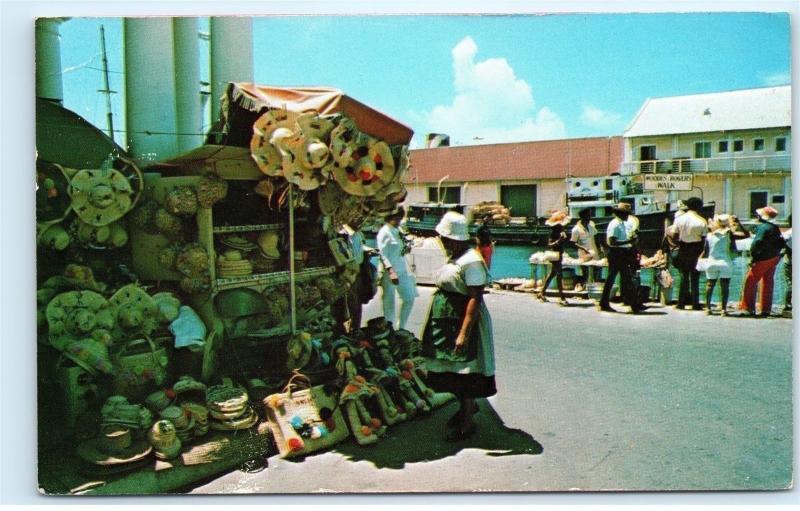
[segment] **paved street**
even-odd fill
[[[388,436],[376,445],[362,448],[350,440],[332,450],[295,462],[272,457],[266,470],[251,474],[235,471],[193,489],[197,493],[405,492],[482,491],[773,489],[787,487],[792,480],[791,320],[706,317],[703,313],[656,307],[639,316],[598,312],[587,302],[564,308],[553,303],[539,304],[531,295],[496,291],[485,297],[494,322],[499,394],[480,404],[478,435],[459,445],[441,441],[442,426],[455,409],[453,404],[417,420],[390,428]],[[419,332],[432,289],[421,287],[410,327]],[[381,311],[374,300],[367,308],[365,321]]]

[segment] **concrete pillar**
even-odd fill
[[[784,207],[783,215],[786,219],[792,212],[792,195],[791,180],[791,176],[792,175],[788,174],[783,176],[783,181]]]
[[[38,18],[35,23],[35,47],[36,87],[36,97],[63,104],[63,92],[59,26],[66,19],[62,18]]]
[[[200,61],[198,35],[199,29],[198,18],[188,17],[177,17],[173,19],[174,41],[174,55],[176,102],[176,118],[178,150],[182,153],[202,145],[203,139],[202,99],[200,93]]]
[[[126,122],[128,150],[134,157],[151,160],[162,160],[178,154],[176,115],[175,68],[174,64],[172,19],[167,17],[151,17],[147,18],[124,18],[124,45],[126,106]]]
[[[253,82],[253,42],[252,19],[247,17],[212,17],[210,21],[210,43],[211,117],[212,123],[219,119],[220,101],[228,82]]]
[[[733,214],[733,177],[725,177],[723,184],[723,198],[722,211],[719,213],[726,213]]]
[[[633,165],[629,163],[637,159],[633,154],[632,142],[630,138],[625,137],[623,138],[624,144],[623,163],[622,167],[621,174],[630,174],[637,173],[639,169],[632,169]]]

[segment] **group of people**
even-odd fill
[[[690,197],[676,213],[674,222],[666,232],[665,245],[680,276],[677,309],[705,310],[708,315],[713,315],[712,300],[718,281],[720,285],[720,314],[727,317],[730,285],[736,251],[735,241],[751,237],[735,215],[720,214],[707,221],[701,214],[703,203],[700,198]],[[791,216],[789,217],[790,229],[782,234],[774,222],[779,212],[768,206],[757,210],[757,223],[752,237],[750,267],[745,279],[739,308],[742,314],[749,316],[769,316],[772,310],[774,274],[782,255],[785,259],[784,274],[787,282],[785,302],[787,311],[791,310]],[[638,249],[638,220],[632,213],[631,205],[623,202],[612,208],[613,217],[606,230],[608,273],[598,305],[601,311],[616,312],[610,303],[611,293],[619,276],[622,299],[630,308],[632,313],[637,314],[647,309],[639,290],[637,274],[641,254]],[[570,243],[578,249],[578,259],[583,262],[599,258],[600,252],[595,239],[597,232],[589,209],[583,209],[568,238],[564,228],[572,221],[564,212],[556,211],[546,222],[551,228],[547,246],[546,259],[551,262],[551,269],[537,296],[542,301],[546,301],[545,292],[555,277],[560,304],[567,305],[562,282],[562,259],[565,248]],[[706,274],[705,307],[701,302],[699,283],[701,270]],[[762,287],[759,308],[755,308],[758,285]],[[583,267],[584,279],[588,271],[597,269],[593,267]]]
[[[720,282],[720,315],[728,316],[729,285],[733,272],[733,262],[736,251],[735,241],[752,237],[734,215],[724,214],[716,215],[709,222],[700,214],[702,200],[693,196],[687,200],[685,210],[678,211],[674,222],[667,234],[667,241],[674,255],[673,261],[681,276],[677,309],[683,309],[691,305],[692,310],[705,310],[708,315],[713,314],[712,300],[717,282]],[[786,258],[787,293],[785,297],[785,310],[791,310],[791,215],[789,219],[790,229],[783,234],[774,222],[778,215],[777,209],[767,206],[756,210],[757,220],[750,247],[751,262],[745,279],[741,298],[738,307],[742,315],[768,317],[772,311],[775,272],[782,256]],[[700,301],[699,278],[701,270],[706,273],[705,308]],[[758,310],[755,303],[759,285],[761,290]]]

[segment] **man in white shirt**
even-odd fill
[[[620,286],[624,302],[630,305],[632,313],[636,314],[648,308],[639,301],[638,291],[635,287],[632,270],[633,264],[633,242],[635,238],[629,237],[628,226],[626,222],[632,211],[630,203],[620,203],[612,209],[614,217],[607,227],[606,238],[609,247],[608,260],[608,275],[604,285],[602,295],[598,306],[601,311],[616,312],[610,305],[610,294],[617,276],[620,275]]]
[[[417,294],[415,279],[408,269],[404,255],[405,244],[399,230],[399,225],[404,215],[404,209],[400,208],[385,217],[386,223],[382,226],[377,235],[377,248],[380,254],[383,267],[381,282],[384,317],[399,329],[405,329],[407,322],[412,310],[414,301]],[[399,294],[401,300],[399,321],[397,321],[395,310],[395,293]]]
[[[677,308],[682,309],[691,303],[693,310],[702,310],[699,294],[699,272],[696,268],[697,262],[703,250],[705,238],[708,232],[707,222],[699,213],[703,205],[702,199],[695,197],[691,197],[685,201],[687,212],[678,217],[669,229],[668,233],[678,245],[678,253],[673,265],[680,271],[681,278]]]

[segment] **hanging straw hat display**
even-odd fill
[[[336,116],[321,117],[317,112],[307,112],[298,116],[296,120],[296,124],[300,131],[305,137],[310,138],[324,140],[328,139],[332,131],[336,125]]]
[[[133,206],[135,194],[127,178],[121,172],[107,167],[106,169],[88,169],[80,170],[70,181],[68,192],[72,200],[72,208],[80,219],[89,224],[97,226],[106,225],[124,216]]]
[[[50,342],[56,349],[63,350],[70,342],[89,338],[108,344],[112,341],[110,331],[114,328],[116,321],[116,309],[101,295],[92,291],[69,291],[55,296],[48,305],[46,311]]]
[[[344,167],[335,167],[333,173],[336,181],[344,191],[352,195],[361,196],[373,196],[382,188],[388,185],[394,177],[395,171],[395,164],[388,145],[381,141],[373,141],[368,147],[366,155],[362,156],[353,163]],[[363,147],[358,154],[363,152]]]

